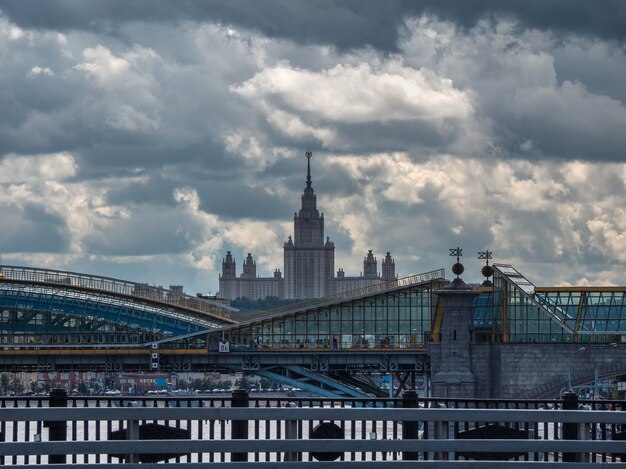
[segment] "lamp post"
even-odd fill
[[[599,380],[599,371],[598,367],[597,358],[596,359],[594,369],[594,377],[593,394],[593,398],[597,400],[600,396],[598,388],[599,388],[598,382]],[[612,348],[616,348],[618,344],[615,341],[607,345]]]
[[[585,345],[576,350],[573,350],[573,346],[570,353],[568,371],[568,391],[572,392],[572,372],[573,360],[574,354],[586,350],[586,349]]]

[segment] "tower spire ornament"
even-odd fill
[[[457,280],[461,274],[462,274],[464,270],[464,266],[460,263],[460,258],[462,255],[462,249],[459,247],[455,248],[451,248],[450,251],[450,256],[454,257],[455,255],[457,262],[453,265],[452,269],[453,273],[457,276]]]
[[[483,282],[483,286],[492,286],[492,282],[488,279],[493,275],[493,268],[489,264],[489,259],[492,259],[492,252],[488,250],[484,251],[478,253],[478,259],[486,259],[486,265],[482,268],[481,272],[484,277],[486,277],[485,281]]]
[[[312,156],[312,152],[311,151],[307,151],[306,150],[305,155],[307,159],[307,181],[306,179],[307,188],[311,188],[311,181],[310,164],[310,160]]]

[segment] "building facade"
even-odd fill
[[[388,251],[382,265],[382,276],[378,272],[377,261],[370,249],[364,260],[362,275],[352,277],[346,276],[342,268],[338,270],[336,277],[334,264],[335,248],[334,243],[324,235],[324,216],[317,208],[317,201],[312,184],[310,162],[311,153],[307,152],[307,171],[306,186],[301,197],[301,209],[294,214],[294,237],[290,236],[284,244],[284,279],[279,269],[275,270],[273,277],[257,277],[256,272],[256,264],[250,252],[246,258],[241,276],[237,276],[236,263],[229,250],[222,263],[222,272],[219,278],[219,297],[232,300],[243,297],[255,300],[273,296],[283,299],[301,299],[318,298],[393,280],[396,278],[394,261]]]

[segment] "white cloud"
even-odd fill
[[[430,70],[405,67],[400,60],[395,59],[385,63],[378,69],[364,62],[355,66],[339,64],[332,68],[318,72],[293,68],[288,65],[266,68],[241,85],[232,88],[233,91],[251,100],[271,100],[276,108],[281,106],[332,122],[339,121],[353,123],[398,121],[421,119],[467,118],[472,112],[471,102],[467,94],[454,88],[452,81],[438,76]]]
[[[95,47],[83,50],[83,61],[73,68],[83,73],[93,86],[93,97],[89,104],[98,112],[102,112],[106,115],[105,120],[111,127],[132,132],[146,132],[158,129],[161,122],[160,114],[162,105],[159,96],[159,80],[155,75],[153,68],[160,66],[160,57],[151,49],[136,45],[119,56],[115,55],[112,51],[100,44]]]
[[[74,156],[68,153],[63,152],[61,153],[34,156],[28,155],[18,155],[12,154],[0,159],[0,184],[18,183],[27,181],[34,182],[39,182],[63,180],[76,176],[78,168]]]
[[[124,78],[124,76],[129,70],[131,66],[128,60],[114,56],[110,50],[100,44],[93,48],[88,48],[83,51],[83,55],[84,61],[76,66],[76,69],[82,71],[87,75],[94,78],[100,84],[105,86],[111,83],[115,83]]]
[[[29,78],[31,78],[42,75],[49,76],[54,76],[55,74],[53,70],[48,67],[33,66],[26,76]]]

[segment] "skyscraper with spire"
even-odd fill
[[[306,185],[301,200],[301,208],[294,216],[294,238],[289,238],[284,247],[285,298],[289,299],[310,298],[317,298],[335,293],[334,284],[334,243],[324,236],[324,216],[318,211],[316,197],[312,185],[310,166],[311,152],[307,152],[307,174]]]
[[[360,276],[346,277],[342,268],[334,276],[334,261],[335,247],[333,242],[324,235],[324,216],[317,208],[317,200],[312,186],[311,169],[312,152],[306,152],[307,162],[306,184],[301,200],[301,209],[294,214],[294,234],[284,244],[284,279],[281,275],[280,270],[276,269],[273,277],[256,277],[256,264],[250,252],[244,262],[244,271],[238,278],[236,274],[236,262],[229,250],[222,263],[222,272],[219,279],[219,297],[232,300],[245,296],[252,300],[273,296],[285,299],[301,299],[316,298],[384,282],[396,280],[395,263],[388,251],[383,264],[383,276],[377,272],[377,262],[371,249],[364,259],[364,269]]]

